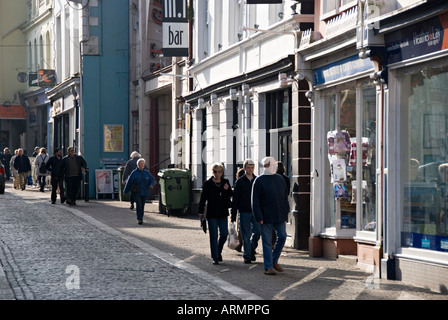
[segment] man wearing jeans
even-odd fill
[[[283,178],[276,173],[275,159],[272,157],[267,157],[262,160],[264,170],[263,174],[257,177],[254,182],[252,189],[252,207],[256,221],[260,223],[263,248],[263,254],[265,274],[270,275],[275,275],[276,271],[281,272],[283,271],[278,261],[286,240],[286,223],[289,211],[289,204],[287,196],[287,187]],[[277,235],[277,239],[274,247],[272,250],[272,235],[274,229]]]
[[[256,260],[255,255],[255,251],[258,245],[258,241],[260,237],[260,226],[256,221],[252,211],[251,202],[252,185],[256,177],[253,173],[254,169],[254,162],[250,159],[244,160],[244,166],[245,174],[236,181],[234,190],[231,213],[231,221],[236,222],[237,211],[239,211],[240,217],[240,225],[243,247],[243,255],[244,263],[250,263]]]

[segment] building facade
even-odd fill
[[[445,83],[445,66],[447,59],[445,40],[447,4],[443,1],[334,1],[316,1],[316,12],[320,12],[320,22],[314,30],[303,32],[307,34],[319,33],[317,40],[301,42],[297,51],[298,69],[311,70],[306,77],[312,89],[308,94],[312,102],[312,180],[310,255],[335,258],[341,255],[351,255],[356,257],[358,265],[380,277],[401,280],[440,291],[446,290],[448,263],[446,243],[444,192],[445,142],[444,123],[446,98],[440,89]]]
[[[12,152],[19,147],[25,148],[26,137],[27,111],[20,98],[20,94],[26,89],[26,80],[25,78],[27,70],[25,44],[25,36],[21,30],[27,21],[26,1],[12,1],[2,0],[0,3],[0,152],[2,153],[5,147],[8,147]]]
[[[314,6],[296,22],[294,11],[290,8],[294,1],[286,1],[280,4],[250,4],[246,2],[218,1],[193,1],[195,16],[192,25],[192,39],[191,56],[185,73],[192,81],[189,92],[183,96],[183,113],[179,118],[184,121],[184,137],[178,149],[190,151],[177,153],[179,157],[176,162],[191,168],[194,194],[196,202],[204,181],[210,177],[212,164],[217,161],[224,164],[226,178],[234,182],[237,169],[242,166],[245,159],[250,158],[255,161],[255,174],[262,172],[261,159],[269,155],[284,163],[294,194],[289,196],[292,208],[288,222],[288,244],[308,248],[308,241],[299,241],[296,227],[301,216],[309,213],[310,125],[311,108],[304,94],[309,90],[308,85],[297,76],[295,53],[300,28],[311,28],[314,23]],[[307,228],[306,216],[302,224]]]

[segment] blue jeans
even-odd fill
[[[286,222],[271,224],[261,224],[261,230],[263,250],[264,268],[266,270],[272,268],[274,263],[278,263],[279,258],[283,248],[286,241],[287,234],[286,233]],[[277,235],[277,240],[275,244],[274,249],[272,249],[272,233],[275,228]]]
[[[243,246],[243,259],[250,259],[252,254],[258,246],[258,242],[260,238],[261,232],[259,223],[257,223],[254,216],[252,212],[240,212],[240,227]]]
[[[209,230],[210,241],[211,257],[213,260],[217,260],[222,251],[227,239],[229,233],[228,228],[228,221],[227,217],[223,218],[207,218]],[[218,228],[219,230],[219,239],[218,236]]]
[[[136,208],[137,220],[142,221],[143,221],[144,211],[144,209],[146,198],[147,197],[143,196],[134,195],[134,199],[136,203]]]

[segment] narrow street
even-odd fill
[[[61,205],[59,199],[54,206],[49,201],[50,193],[28,188],[24,191],[14,190],[10,181],[0,202],[0,266],[0,298],[8,300],[205,300],[213,301],[240,300],[371,300],[448,299],[448,295],[443,295],[395,281],[380,280],[352,265],[336,260],[309,258],[306,252],[285,248],[279,263],[284,267],[284,272],[275,276],[264,276],[260,244],[255,264],[243,264],[242,253],[225,248],[223,254],[223,262],[218,266],[212,265],[209,256],[208,236],[200,228],[197,216],[168,216],[157,213],[158,203],[146,203],[144,225],[138,225],[135,216],[135,211],[130,211],[128,203],[115,200],[101,200],[79,201],[76,206]]]

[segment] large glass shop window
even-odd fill
[[[402,113],[401,119],[403,124],[402,140],[403,188],[403,205],[401,243],[403,247],[411,247],[448,252],[448,223],[447,219],[448,207],[448,87],[448,62],[444,62],[436,60],[427,65],[414,66],[397,72],[397,79],[399,84]]]
[[[328,111],[327,125],[328,131],[326,136],[329,171],[329,178],[327,190],[331,196],[327,206],[325,221],[325,227],[338,227],[342,229],[355,229],[357,220],[357,205],[361,214],[360,218],[362,230],[371,231],[376,230],[376,209],[375,205],[376,197],[375,153],[376,143],[376,102],[375,87],[367,83],[358,85],[358,90],[356,87],[338,90],[333,94],[326,96],[325,103]],[[361,113],[360,138],[357,132],[357,111]]]

